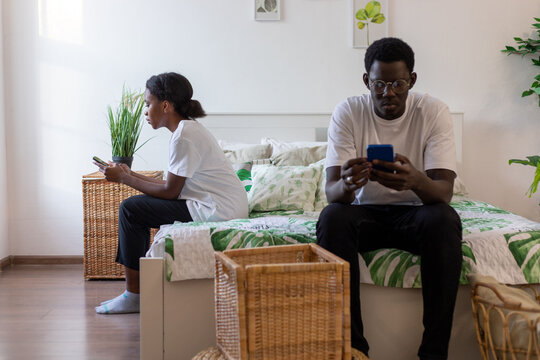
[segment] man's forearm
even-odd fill
[[[327,201],[330,203],[345,203],[349,204],[353,202],[355,197],[355,192],[346,190],[342,179],[332,182],[327,182],[326,187],[326,191]]]
[[[443,203],[448,203],[451,201],[453,193],[453,184],[452,184],[446,180],[434,180],[426,176],[425,175],[421,182],[419,183],[417,188],[413,190],[416,194],[422,201],[424,204]]]
[[[142,177],[131,174],[126,176],[122,179],[122,183],[131,187],[145,194],[159,198],[164,199],[176,199],[180,193],[176,190],[167,188],[165,181],[157,179],[160,182],[148,181],[150,178],[141,175]]]
[[[165,180],[157,178],[149,177],[133,171],[129,174],[139,179],[149,182],[160,184],[164,184],[166,183]]]

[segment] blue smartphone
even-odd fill
[[[372,162],[376,159],[390,162],[394,162],[394,155],[393,146],[390,144],[373,144],[367,146],[367,161]],[[388,172],[393,173],[393,171],[389,169],[379,166],[373,166],[374,169]]]

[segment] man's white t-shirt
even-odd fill
[[[248,218],[248,207],[247,194],[241,182],[213,136],[202,124],[193,120],[183,120],[171,137],[169,144],[169,167],[168,171],[175,175],[185,177],[186,181],[178,199],[185,199],[190,214],[194,221],[222,221],[237,218]]]
[[[386,120],[375,115],[373,102],[370,94],[352,97],[337,105],[332,115],[328,133],[328,146],[325,167],[342,166],[347,160],[359,157],[367,157],[366,146],[372,144],[392,144],[395,152],[407,157],[415,168],[423,172],[430,169],[446,169],[456,172],[456,157],[452,119],[448,108],[443,102],[426,94],[410,92],[406,101],[406,110],[402,116],[393,120]],[[407,205],[421,205],[422,201],[412,190],[398,191],[390,189],[374,181],[369,181],[366,185],[356,191],[356,197],[353,204],[384,204]]]

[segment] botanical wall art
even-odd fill
[[[254,16],[255,20],[280,20],[280,0],[254,0],[254,8],[255,14]]]
[[[354,48],[366,48],[375,40],[388,36],[388,22],[387,18],[388,10],[388,0],[373,1],[361,0],[351,0],[353,11],[352,17],[353,27],[353,32],[352,39]]]

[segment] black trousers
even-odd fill
[[[369,345],[364,336],[360,301],[358,253],[383,248],[398,248],[421,256],[421,275],[424,312],[423,317],[424,332],[418,354],[421,359],[446,359],[462,262],[461,242],[462,236],[462,228],[460,218],[451,206],[443,203],[419,206],[375,205],[355,205],[332,203],[321,212],[317,226],[318,244],[350,263],[351,323],[351,332],[352,346],[368,355]]]
[[[122,202],[119,209],[119,218],[118,249],[116,259],[117,262],[131,269],[139,270],[139,258],[144,257],[149,248],[150,240],[150,228],[159,228],[161,225],[174,223],[175,221],[188,222],[192,221],[192,217],[189,213],[185,200],[168,200],[156,198],[145,194],[130,197]]]

